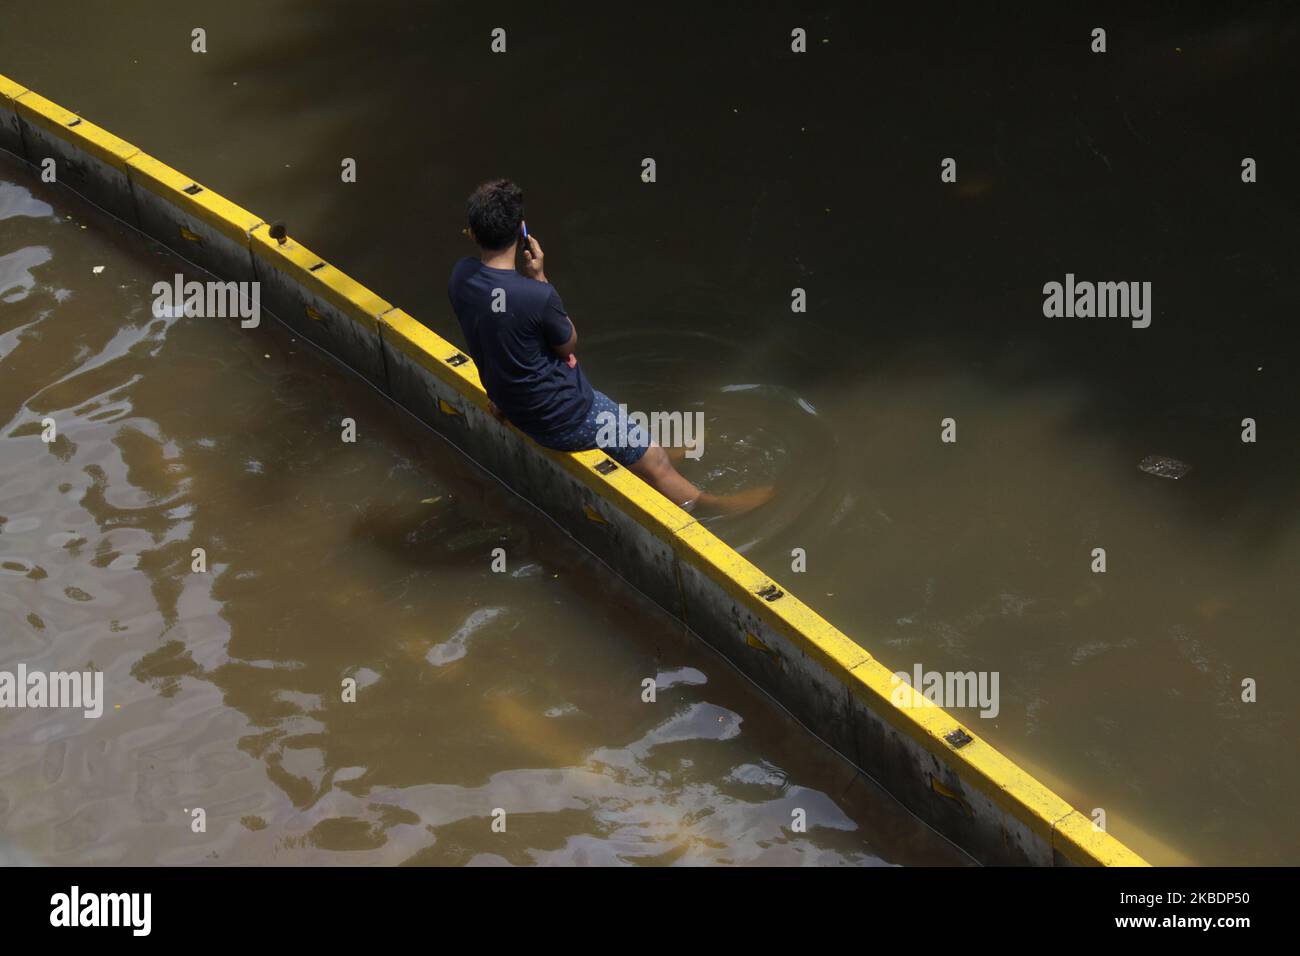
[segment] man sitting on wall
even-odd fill
[[[727,496],[704,493],[676,471],[668,453],[640,427],[602,428],[620,414],[618,404],[588,383],[576,358],[577,329],[544,272],[544,253],[536,237],[528,236],[523,251],[523,275],[515,269],[516,255],[523,239],[523,195],[518,185],[500,178],[480,185],[467,200],[469,235],[480,246],[481,256],[459,259],[452,271],[448,293],[495,415],[510,422],[543,446],[564,451],[600,448],[675,503],[684,507],[736,513],[753,508],[771,498],[772,489],[766,486]]]

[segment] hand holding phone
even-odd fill
[[[523,257],[523,270],[524,274],[536,280],[546,282],[543,266],[543,252],[539,242],[528,234],[525,224],[521,220],[520,233],[520,246]]]

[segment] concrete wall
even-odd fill
[[[36,165],[48,156],[56,159],[59,181],[221,279],[260,281],[263,309],[335,356],[554,519],[577,540],[749,676],[801,722],[887,789],[911,810],[984,864],[1144,865],[1144,861],[957,721],[916,694],[910,707],[894,703],[891,671],[681,510],[597,450],[566,455],[546,450],[491,415],[474,365],[465,353],[291,239],[282,244],[270,237],[267,223],[135,148],[0,76],[0,146]]]

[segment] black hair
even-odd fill
[[[523,191],[509,179],[495,179],[484,183],[477,187],[467,200],[468,223],[478,244],[487,251],[498,251],[506,249],[519,235],[523,214]]]

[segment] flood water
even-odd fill
[[[1300,25],[1285,5],[1243,14],[1188,7],[1096,19],[1058,11],[894,13],[812,5],[568,9],[563,20],[530,6],[280,1],[178,9],[137,1],[92,8],[50,0],[0,37],[0,70],[115,132],[270,220],[454,342],[460,339],[444,293],[450,265],[463,254],[463,196],[494,174],[518,178],[552,278],[580,328],[580,357],[593,384],[636,409],[701,410],[708,426],[704,459],[684,468],[713,491],[775,481],[776,504],[713,528],[893,668],[998,672],[998,716],[959,715],[1085,812],[1104,808],[1111,831],[1156,862],[1267,864],[1300,860],[1295,818],[1300,544],[1294,262],[1299,137],[1292,116]],[[339,413],[342,379],[270,349],[272,360],[252,356],[132,385],[155,396],[149,420],[190,423],[131,430],[119,443],[155,461],[67,493],[104,502],[95,522],[113,524],[115,481],[148,491],[163,536],[183,477],[220,504],[209,534],[240,534],[243,557],[196,598],[180,557],[154,558],[155,650],[132,668],[155,699],[196,675],[245,717],[197,703],[185,739],[253,737],[240,752],[296,807],[349,772],[292,832],[342,818],[331,832],[361,843],[412,788],[439,786],[431,766],[572,766],[502,742],[500,670],[450,682],[475,720],[442,727],[437,761],[409,735],[440,676],[426,664],[429,617],[485,636],[457,639],[486,654],[530,655],[524,674],[566,647],[585,649],[545,668],[558,689],[532,692],[532,714],[610,694],[576,622],[543,636],[527,601],[550,608],[551,552],[509,597],[472,599],[461,558],[431,568],[447,530],[408,501],[437,495],[444,453],[393,423],[364,428],[369,465],[305,435]],[[342,675],[358,641],[381,632],[394,673],[391,719],[369,716],[386,745],[347,755],[308,686],[293,689],[284,664]],[[600,601],[608,588],[577,554],[562,568],[564,613],[631,636],[599,644],[612,672],[644,660],[666,629]],[[1066,277],[1152,282],[1153,322],[1043,317],[1042,286]],[[79,361],[51,345],[5,400],[16,411]],[[590,756],[609,742],[545,721],[565,741],[535,745]],[[170,776],[139,786],[135,799],[148,808],[193,784]],[[1151,453],[1192,465],[1177,482],[1138,471]],[[793,732],[774,717],[770,735],[744,733],[729,745],[779,747]],[[226,433],[232,447],[206,452],[170,435]],[[468,474],[456,496],[494,500],[490,487]],[[228,749],[213,744],[208,776],[226,778]],[[292,503],[292,531],[257,523]],[[791,27],[808,29],[809,54],[789,53]],[[94,626],[103,608],[85,611],[56,630]],[[1089,53],[1089,32],[1107,27],[1108,53]],[[958,183],[939,183],[939,161],[957,159]],[[506,28],[508,53],[489,53],[490,30]],[[275,718],[290,732],[225,726]],[[1259,182],[1241,183],[1244,156],[1259,161]],[[206,28],[208,53],[190,52],[192,28]],[[792,288],[807,290],[808,312],[791,313]],[[342,159],[357,160],[358,182],[340,182]],[[1258,442],[1240,441],[1243,417],[1258,422]],[[104,544],[105,570],[132,546]],[[206,613],[226,623],[205,633],[190,617]],[[790,571],[791,549],[806,549],[807,571]],[[657,160],[657,182],[641,182],[643,158]],[[167,348],[184,336],[220,334],[169,327]],[[958,441],[940,442],[940,420],[951,417]],[[1093,548],[1106,549],[1106,573],[1092,572]],[[1258,702],[1241,701],[1245,680],[1257,682]],[[471,622],[470,607],[507,609]]]
[[[965,858],[814,740],[675,623],[420,424],[276,324],[246,333],[225,319],[155,317],[151,284],[181,268],[178,260],[66,195],[23,185],[28,173],[7,161],[0,171],[0,421],[5,422],[0,448],[0,669],[103,670],[108,708],[98,720],[67,711],[0,711],[0,857],[59,863],[615,863],[963,863]],[[48,416],[60,428],[55,442],[42,442],[39,423]],[[507,572],[489,570],[493,546],[507,551]],[[355,419],[359,441],[343,444],[339,422]],[[641,701],[643,678],[657,678],[657,702]],[[194,834],[187,812],[205,809],[206,832]],[[808,813],[807,833],[790,831],[794,808]],[[208,570],[194,573],[192,548],[205,548]],[[505,834],[490,829],[495,808],[507,811]],[[343,702],[342,680],[357,681],[356,702]]]

